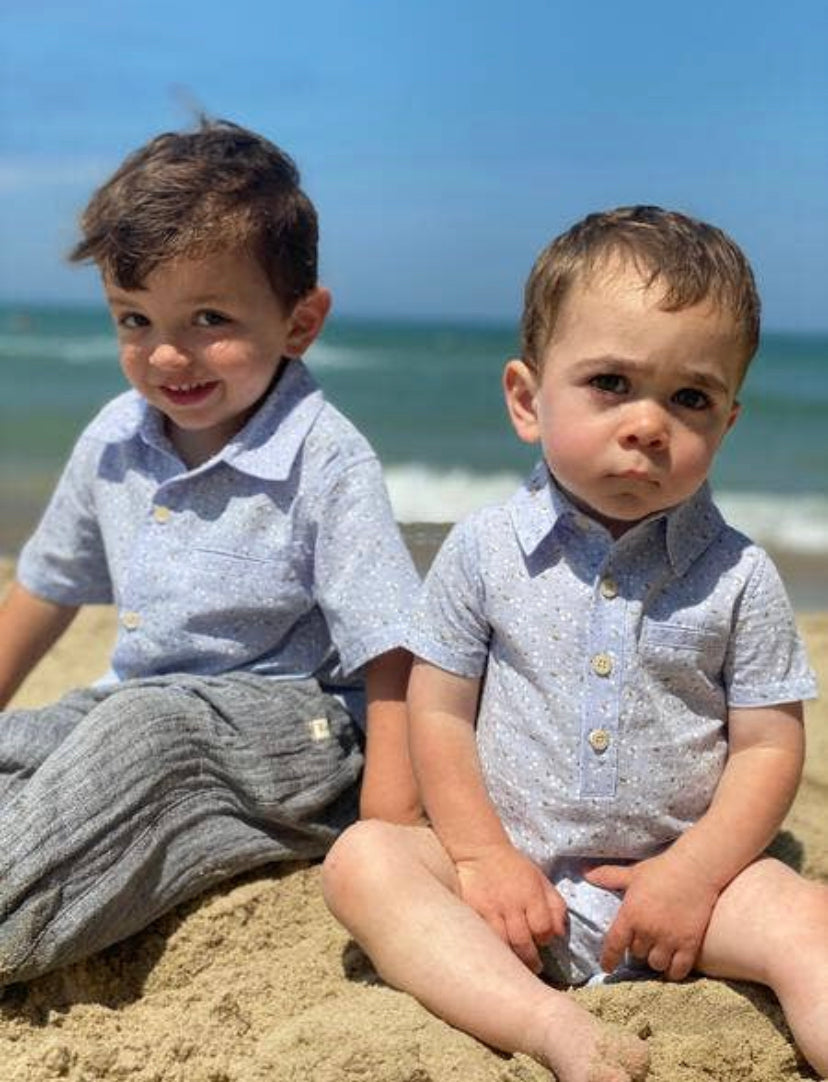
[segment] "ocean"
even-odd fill
[[[516,351],[517,329],[509,325],[334,319],[305,358],[329,396],[368,436],[383,462],[397,517],[404,522],[447,522],[509,493],[532,464],[535,452],[517,440],[508,423],[500,392],[502,362]],[[766,334],[742,393],[743,415],[720,452],[712,480],[718,502],[730,520],[773,551],[785,573],[795,570],[800,602],[828,605],[828,335]],[[126,387],[118,367],[114,333],[105,309],[8,306],[0,307],[0,554],[13,556],[35,523],[76,434],[104,401]]]

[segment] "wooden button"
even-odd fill
[[[613,663],[611,657],[605,653],[597,653],[591,660],[591,665],[594,672],[601,677],[605,677],[611,674],[613,667]]]
[[[609,732],[603,728],[594,729],[589,733],[587,738],[590,745],[597,753],[604,752],[609,746],[611,738]]]

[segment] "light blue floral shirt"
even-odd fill
[[[513,842],[545,868],[560,856],[587,856],[641,859],[669,842],[706,812],[727,755],[727,708],[758,707],[814,697],[816,689],[784,589],[768,555],[724,522],[705,487],[679,507],[638,524],[619,539],[570,505],[542,463],[508,503],[478,512],[453,530],[434,562],[414,611],[406,643],[415,654],[452,673],[484,679],[477,726],[478,748],[489,793]]]
[[[115,602],[120,622],[110,675],[118,679],[177,672],[212,675],[240,669],[276,678],[316,676],[328,687],[349,685],[366,661],[400,644],[407,610],[419,582],[392,515],[378,460],[365,439],[326,400],[302,361],[290,360],[276,385],[242,431],[210,461],[188,470],[164,434],[163,416],[132,390],[109,402],[81,435],[41,523],[19,557],[18,578],[33,594],[67,605]]]

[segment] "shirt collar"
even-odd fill
[[[546,537],[553,533],[561,520],[575,517],[575,509],[562,493],[551,476],[545,462],[541,461],[535,467],[511,501],[509,507],[511,520],[520,545],[525,555],[529,556],[537,550]]]
[[[709,546],[725,526],[724,520],[712,500],[709,485],[705,482],[693,495],[676,507],[645,519],[620,539],[625,544],[663,544],[675,574],[681,575]],[[597,531],[608,538],[606,529],[576,508],[558,486],[545,463],[540,461],[510,502],[510,517],[520,545],[526,557],[535,552],[546,538],[554,534],[572,536],[573,526],[579,536]]]
[[[706,481],[691,497],[662,516],[666,520],[665,541],[670,561],[676,573],[681,576],[699,556],[710,546],[726,525],[720,512],[713,502],[709,485]]]
[[[283,480],[288,477],[303,443],[324,405],[324,399],[318,384],[300,359],[292,359],[287,362],[278,381],[245,427],[227,444],[218,457],[242,472],[268,480]]]
[[[202,470],[221,461],[242,472],[268,480],[283,480],[288,477],[300,448],[324,404],[324,398],[315,380],[301,360],[289,359],[279,378],[243,429],[212,459],[197,469]],[[127,441],[137,437],[146,444],[168,455],[175,454],[164,431],[163,414],[133,390],[115,400],[116,408],[104,410],[95,426],[95,434],[108,442]]]

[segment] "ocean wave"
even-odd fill
[[[118,353],[117,343],[111,335],[93,335],[76,338],[42,335],[0,334],[0,360],[42,359],[53,362],[64,362],[71,365],[82,365],[117,361]]]
[[[462,469],[439,470],[416,464],[387,467],[386,478],[396,518],[402,522],[455,522],[480,507],[507,499],[522,481],[520,475],[509,472],[482,474]],[[828,555],[828,497],[815,494],[744,493],[725,491],[716,494],[716,501],[728,521],[758,543],[775,551],[806,555]]]
[[[723,491],[716,494],[716,502],[728,521],[760,544],[775,551],[807,555],[828,555],[828,497],[814,494],[742,493]]]
[[[316,341],[304,355],[310,367],[352,369],[362,369],[374,366],[370,353],[363,347],[351,347],[343,345]]]
[[[390,466],[386,471],[386,479],[396,518],[401,522],[422,522],[441,523],[457,521],[480,507],[505,500],[517,487],[521,479],[518,474],[509,472],[482,474],[459,468],[442,471],[418,464]]]

